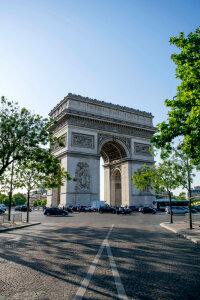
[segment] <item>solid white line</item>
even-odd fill
[[[81,300],[83,297],[86,291],[92,277],[96,268],[96,266],[102,253],[104,246],[107,245],[107,241],[113,228],[114,224],[113,223],[109,230],[106,237],[102,243],[96,256],[90,267],[86,276],[82,282],[82,283],[76,294],[76,297],[75,295],[74,300]]]
[[[107,242],[106,246],[109,259],[112,271],[112,272],[115,282],[118,294],[119,299],[128,300],[127,296],[122,283],[118,272],[117,267],[115,263],[114,258],[111,251],[108,241]]]

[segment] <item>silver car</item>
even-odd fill
[[[178,207],[180,206],[174,207],[173,205],[172,210],[172,214],[184,214],[188,213],[188,209],[183,207]],[[170,207],[167,207],[166,209],[166,213],[170,214]]]

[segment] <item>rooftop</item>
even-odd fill
[[[83,97],[83,96],[70,93],[68,93],[68,95],[62,100],[53,108],[49,114],[50,116],[58,107],[69,99],[73,99],[78,100],[84,102],[95,104],[112,108],[118,109],[129,112],[132,112],[143,115],[148,116],[152,118],[153,117],[151,113],[143,111],[138,110],[133,108],[128,108],[130,107],[123,106],[116,104],[95,99],[92,99],[88,97]]]

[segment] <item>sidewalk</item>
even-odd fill
[[[28,227],[41,224],[41,222],[35,222],[29,223],[21,222],[11,223],[7,222],[9,223],[4,223],[0,225],[0,233],[2,232],[9,231],[17,229],[25,228]]]
[[[160,226],[177,234],[187,239],[192,241],[192,242],[200,245],[200,223],[193,223],[193,230],[189,229],[189,224],[185,222],[173,223],[173,224],[166,222],[165,223],[161,223]]]

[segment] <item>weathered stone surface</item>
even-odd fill
[[[60,158],[62,165],[76,181],[69,181],[64,184],[60,191],[48,192],[48,205],[52,204],[61,206],[70,204],[77,205],[89,205],[95,200],[100,200],[100,155],[104,160],[104,199],[108,204],[117,205],[151,204],[154,197],[152,192],[147,195],[135,190],[130,180],[133,170],[137,170],[145,163],[150,165],[154,162],[149,150],[151,137],[155,131],[152,122],[152,114],[130,108],[88,98],[72,94],[68,94],[49,114],[57,122],[48,129],[58,137],[64,137],[65,147],[54,147],[54,155]]]

